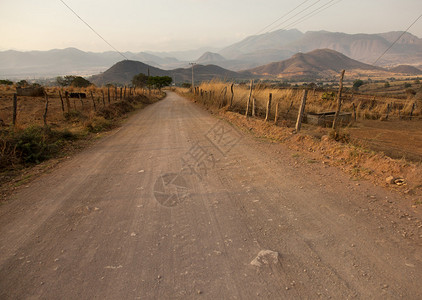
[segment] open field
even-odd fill
[[[399,159],[404,158],[408,160],[419,162],[422,161],[422,122],[421,118],[416,120],[408,121],[393,120],[384,122],[371,120],[360,120],[348,128],[351,138],[360,142],[365,147],[378,151],[383,152],[390,157]]]
[[[401,78],[383,78],[379,80],[381,82],[367,82],[360,87],[359,90],[360,93],[386,97],[391,97],[397,99],[405,99],[410,98],[422,90],[422,84],[420,79],[413,78],[407,78],[409,79]],[[420,95],[418,98],[420,99]]]

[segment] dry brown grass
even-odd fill
[[[422,118],[422,101],[417,96],[411,95],[404,99],[381,96],[376,96],[352,93],[348,93],[343,93],[343,98],[342,111],[353,113],[353,105],[355,106],[357,119],[380,119],[386,116],[388,104],[390,106],[389,119],[408,118],[412,109],[413,104],[416,103],[416,108],[413,112],[413,117]],[[295,119],[300,105],[300,101],[303,93],[303,89],[283,88],[270,88],[265,85],[258,84],[254,87],[253,96],[256,100],[256,112],[258,117],[265,116],[267,101],[271,92],[272,96],[272,104],[270,115],[274,119],[276,103],[279,102],[279,114],[282,119]],[[231,83],[213,81],[200,84],[199,88],[201,92],[194,99],[210,107],[220,107],[227,104],[230,100],[231,96],[230,87]],[[308,91],[306,110],[309,113],[318,113],[335,110],[337,105],[336,100],[337,92],[334,91],[313,89]],[[249,95],[249,85],[234,85],[234,96],[232,110],[241,113],[245,113],[246,109],[246,105]],[[188,89],[179,89],[180,92],[192,98]]]
[[[76,140],[89,138],[90,134],[109,130],[115,126],[124,115],[131,111],[161,98],[164,94],[154,90],[151,95],[145,95],[139,90],[130,96],[127,88],[126,93],[126,99],[120,100],[120,90],[118,90],[117,102],[114,96],[114,89],[111,89],[110,104],[107,95],[107,88],[97,88],[92,86],[84,89],[72,88],[65,89],[69,92],[81,92],[86,93],[86,99],[75,99],[69,98],[70,106],[68,110],[65,96],[65,90],[57,87],[46,87],[45,91],[48,97],[47,127],[44,123],[43,115],[45,111],[46,101],[45,97],[18,96],[17,122],[14,127],[12,123],[13,107],[13,95],[16,91],[13,86],[0,86],[0,171],[7,170],[6,175],[15,169],[30,164],[37,163],[60,154],[65,149]],[[64,110],[58,93],[61,92],[63,98]],[[5,173],[0,172],[0,184],[3,180]],[[103,102],[103,92],[105,97]]]
[[[77,127],[83,126],[83,124],[86,120],[92,118],[95,114],[94,104],[91,95],[91,91],[94,98],[96,109],[98,111],[108,106],[107,87],[99,88],[91,86],[87,88],[80,88],[70,87],[66,88],[52,87],[46,87],[45,90],[48,96],[49,101],[47,119],[49,125],[56,128],[60,128],[81,129]],[[43,115],[45,107],[45,97],[40,97],[18,96],[18,105],[16,129],[23,129],[29,126],[34,125],[43,126]],[[16,91],[15,86],[10,86],[0,85],[0,121],[7,127],[12,124],[13,106],[13,95]],[[87,98],[80,100],[76,98],[69,98],[70,106],[69,115],[65,97],[65,91],[86,93]],[[110,92],[111,103],[115,103],[115,90],[111,87]],[[61,101],[58,93],[61,92],[65,109],[63,112]],[[153,91],[152,97],[160,97],[159,91]],[[137,89],[135,95],[144,95],[146,94]],[[120,89],[118,89],[117,98],[119,102],[120,99]],[[125,92],[129,95],[129,88]],[[78,118],[72,118],[72,116],[78,116]],[[104,103],[103,100],[103,92],[104,94]]]

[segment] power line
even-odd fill
[[[318,14],[329,8],[338,3],[342,1],[343,0],[338,0],[337,2],[333,2],[336,0],[330,0],[330,1],[312,11],[286,26],[279,30],[284,31],[286,31],[289,27],[294,26],[301,23]],[[332,3],[331,4],[331,5],[328,4]]]
[[[281,27],[279,26],[294,18],[310,8],[320,2],[322,0],[319,0],[314,3],[308,6],[291,17],[285,20],[279,24],[274,27],[273,27],[266,32],[274,31],[273,30],[275,29]]]
[[[256,33],[254,34],[257,35],[264,31],[268,28],[276,23],[291,13],[297,9],[305,3],[311,0],[306,0],[300,4],[293,9],[291,10],[287,13],[282,16],[273,22]]]
[[[104,38],[95,30],[85,21],[68,5],[62,0],[59,0],[75,15],[89,28],[99,37],[113,49],[118,53],[125,59],[128,60],[128,58],[122,53],[118,50]]]
[[[421,14],[399,37],[381,54],[373,64],[374,65],[392,48],[400,39],[404,34],[408,32],[408,31],[422,16],[422,14]]]
[[[307,14],[303,16],[297,20],[284,27],[284,30],[292,26],[294,26],[301,23],[318,14],[336,4],[342,1],[342,0],[335,2],[333,2],[337,0],[330,0],[330,1],[316,9]],[[333,3],[330,5],[328,4]]]

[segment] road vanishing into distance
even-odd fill
[[[310,163],[305,157],[281,144],[254,137],[213,116],[198,105],[169,91],[166,98],[132,115],[124,124],[88,148],[61,163],[52,171],[19,188],[0,208],[0,299],[279,299],[422,299],[422,256],[420,219],[400,205],[403,200],[399,195],[365,182],[354,181],[337,169],[321,163]]]

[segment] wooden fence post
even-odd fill
[[[93,102],[94,110],[95,112],[96,110],[96,104],[94,98],[93,93],[91,90],[90,94]]]
[[[123,98],[125,101],[126,97],[126,84],[124,87],[124,94]]]
[[[410,120],[412,120],[413,114],[416,104],[417,103],[413,103],[411,111],[409,117]]]
[[[84,103],[81,96],[81,93],[78,93],[79,99],[81,103],[82,107],[82,112],[84,109]]]
[[[114,100],[117,101],[118,98],[117,93],[117,86],[115,86]]]
[[[267,103],[266,116],[265,121],[269,121],[270,112],[271,108],[272,97],[272,93],[269,93],[269,98]]]
[[[247,103],[245,116],[248,117],[250,104],[252,95],[253,87],[253,80],[251,80],[250,83],[250,91]]]
[[[304,91],[302,98],[300,107],[296,124],[295,129],[297,134],[300,131],[304,113],[306,104],[307,92],[309,91],[305,90]]]
[[[69,114],[70,110],[70,104],[69,95],[67,91],[65,91],[66,104],[67,108],[67,111]]]
[[[49,101],[47,93],[45,93],[45,108],[43,116],[44,126],[47,127],[47,117],[48,107]]]
[[[108,102],[110,105],[110,86],[106,87],[108,88],[107,91]]]
[[[103,105],[105,108],[105,99],[104,90],[101,90],[102,94],[102,99]]]
[[[233,91],[234,84],[232,83],[230,87],[231,91],[231,94],[230,107],[231,108],[233,104],[234,94],[234,89]]]
[[[220,98],[219,104],[219,108],[223,107],[224,105],[225,107],[225,101],[226,103],[225,99],[227,87],[225,87],[221,90],[220,94],[219,98]]]
[[[343,80],[345,72],[345,70],[342,70],[340,78],[339,89],[337,97],[337,109],[335,114],[333,123],[332,128],[335,129],[337,125],[338,121],[338,119],[341,109],[342,98],[341,98],[343,86]]]
[[[252,99],[252,117],[255,117],[256,115],[256,99],[254,96]]]
[[[291,109],[292,109],[294,102],[294,100],[292,100],[290,105],[286,113],[285,118],[286,119],[287,119]]]
[[[387,105],[387,110],[385,120],[389,120],[388,119],[390,111],[390,104]]]
[[[355,122],[357,120],[356,107],[355,103],[352,104],[353,110],[353,116]]]
[[[15,92],[13,95],[13,112],[12,121],[13,127],[15,127],[17,118],[17,95]]]
[[[279,102],[281,101],[277,101],[276,104],[275,118],[274,123],[276,125],[278,121],[279,113]]]
[[[59,94],[61,102],[61,106],[63,114],[65,113],[64,103],[63,100],[62,95],[60,90],[59,89]]]

